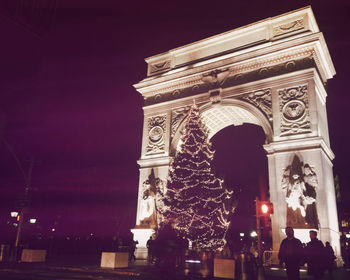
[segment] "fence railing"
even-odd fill
[[[269,266],[278,265],[279,263],[278,255],[278,251],[264,251],[262,260],[263,262],[263,266]]]

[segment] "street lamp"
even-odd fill
[[[250,234],[251,237],[253,238],[257,237],[257,232],[256,231],[252,231]]]
[[[18,212],[14,211],[13,211],[11,212],[10,213],[11,217],[16,218],[18,216]]]
[[[31,218],[30,220],[29,218],[29,223],[34,224],[35,224],[37,219],[35,218]]]

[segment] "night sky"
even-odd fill
[[[334,174],[338,174],[344,200],[350,195],[347,184],[350,180],[348,165],[350,155],[348,147],[349,133],[348,122],[350,118],[348,81],[350,76],[349,63],[349,18],[350,4],[346,1],[164,1],[51,0],[30,1],[0,0],[0,137],[0,230],[8,219],[10,209],[15,209],[20,194],[24,192],[25,180],[9,147],[15,153],[25,172],[29,170],[30,160],[34,160],[31,183],[31,204],[29,216],[36,216],[42,233],[48,233],[51,228],[56,228],[56,235],[92,234],[109,236],[128,231],[135,224],[139,173],[136,161],[140,158],[143,116],[141,95],[131,86],[146,76],[147,67],[144,58],[239,27],[311,4],[320,29],[324,34],[337,74],[327,85],[328,96],[327,101],[328,117],[331,146],[336,156],[334,163]],[[265,137],[260,127],[249,125],[230,127],[220,131],[213,139],[216,152],[215,167],[219,175],[225,177],[227,184],[237,187],[237,198],[243,201],[249,189],[251,196],[258,192],[259,186],[267,187],[267,162],[262,146]],[[38,3],[37,8],[23,6],[22,2]]]

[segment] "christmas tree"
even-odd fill
[[[180,234],[194,243],[199,248],[212,251],[221,250],[226,243],[225,236],[229,226],[229,217],[233,210],[231,199],[233,192],[226,189],[223,185],[223,180],[216,177],[212,169],[211,165],[214,155],[208,136],[208,132],[201,119],[198,108],[194,103],[185,122],[185,127],[182,132],[180,148],[172,161],[169,171],[169,175],[167,183],[166,192],[163,196],[163,201],[164,205],[161,211],[165,220],[172,220],[175,228]]]

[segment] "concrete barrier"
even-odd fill
[[[129,252],[102,252],[101,261],[101,267],[104,268],[124,268],[128,267]]]
[[[21,262],[45,262],[46,260],[46,250],[37,250],[27,249],[23,249],[22,251],[21,258]]]
[[[215,258],[214,261],[214,277],[218,277],[222,278],[233,279],[235,278],[235,261],[232,259],[223,259]]]

